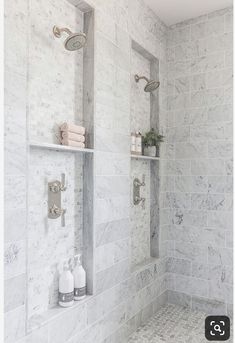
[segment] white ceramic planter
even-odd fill
[[[144,147],[144,155],[147,156],[152,157],[156,157],[157,151],[156,146],[151,146],[147,147]]]

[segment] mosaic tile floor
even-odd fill
[[[204,325],[206,314],[201,312],[194,311],[190,311],[189,309],[173,305],[168,305],[164,307],[151,318],[146,324],[139,327],[135,333],[130,336],[128,343],[198,343],[204,343],[209,342],[204,335]],[[233,343],[231,338],[225,342]]]

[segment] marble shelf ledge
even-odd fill
[[[40,314],[36,314],[29,318],[27,328],[27,332],[28,334],[41,327],[45,325],[49,322],[53,320],[57,317],[69,312],[70,311],[80,307],[81,306],[85,303],[86,303],[94,297],[94,295],[87,295],[85,298],[79,301],[74,301],[74,302],[73,306],[66,308],[64,308],[58,305],[53,308],[49,309],[46,311]]]
[[[150,160],[159,161],[160,159],[160,157],[152,157],[148,156],[140,155],[131,154],[131,158],[134,159]]]
[[[155,264],[161,261],[160,260],[158,257],[151,257],[138,264],[131,267],[131,273],[135,274],[136,273],[140,272],[140,271],[145,269],[147,267],[152,264]]]
[[[34,142],[30,142],[29,145],[31,148],[35,148],[52,150],[66,152],[85,153],[94,153],[94,149],[85,148],[81,148],[75,147],[67,146],[56,144],[46,143]]]

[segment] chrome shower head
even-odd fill
[[[144,89],[145,92],[152,92],[157,89],[160,85],[160,81],[150,80],[144,76],[141,76],[135,75],[135,81],[138,82],[142,79],[146,80],[147,83]]]
[[[64,43],[65,48],[70,51],[73,51],[78,50],[84,46],[86,42],[86,35],[83,33],[72,33],[69,29],[65,28],[60,28],[56,26],[54,26],[53,29],[53,33],[55,37],[60,38],[62,32],[66,32],[69,36],[66,39]]]

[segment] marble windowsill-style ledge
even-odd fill
[[[29,145],[31,148],[35,148],[52,150],[66,152],[74,152],[89,153],[93,153],[94,151],[94,149],[85,148],[81,148],[69,146],[60,145],[58,144],[46,143],[34,142],[30,142]]]
[[[157,257],[151,257],[138,264],[131,267],[131,273],[134,273],[132,274],[139,272],[144,269],[148,266],[156,263],[161,260]]]
[[[58,305],[40,314],[36,314],[29,318],[28,323],[28,329],[27,327],[28,334],[53,320],[57,317],[62,315],[83,305],[88,302],[88,301],[94,297],[94,295],[87,295],[85,298],[79,301],[74,301],[74,302],[73,306],[65,308],[62,307]]]
[[[160,157],[152,157],[148,156],[140,155],[131,154],[131,158],[134,159],[134,158],[137,159],[148,160],[152,160],[156,161],[160,160]]]

